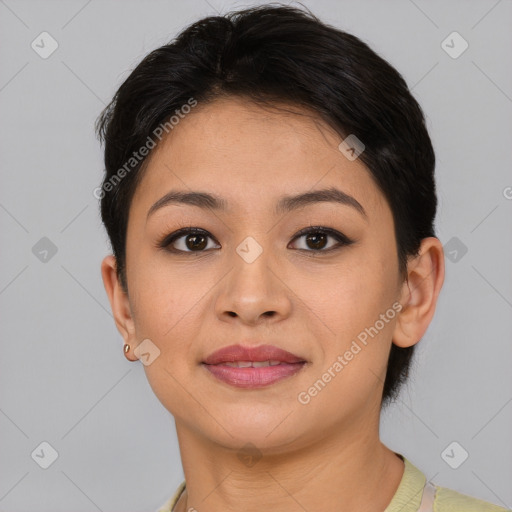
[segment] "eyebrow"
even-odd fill
[[[353,197],[337,188],[332,187],[325,189],[317,190],[296,195],[289,195],[281,197],[277,203],[275,209],[275,215],[287,213],[305,206],[321,202],[331,202],[349,206],[355,209],[368,221],[368,216],[362,205]],[[228,208],[228,204],[226,200],[214,194],[196,191],[170,191],[154,203],[148,211],[147,218],[160,209],[171,204],[182,204],[195,206],[204,209],[210,209],[225,212]]]

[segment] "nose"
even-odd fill
[[[273,324],[289,316],[292,308],[292,302],[290,297],[291,291],[284,281],[282,274],[279,270],[279,263],[274,259],[268,256],[264,250],[257,258],[252,261],[236,254],[232,259],[232,267],[219,289],[216,299],[216,314],[222,321],[238,321],[248,325],[255,325],[262,322],[268,322],[270,318]]]

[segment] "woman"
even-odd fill
[[[175,41],[150,53],[127,78],[99,119],[97,130],[105,145],[106,176],[97,194],[113,251],[102,263],[102,276],[118,328],[125,341],[124,352],[129,361],[141,360],[154,393],[175,419],[185,481],[161,511],[259,511],[334,510],[404,512],[420,510],[503,511],[501,507],[429,483],[417,467],[379,441],[380,409],[393,400],[407,376],[414,349],[431,322],[444,278],[443,248],[435,233],[436,196],[434,175],[435,157],[420,108],[399,73],[356,37],[325,25],[309,13],[294,8],[265,6],[204,19],[187,28]]]

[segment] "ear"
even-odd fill
[[[420,248],[419,254],[408,262],[407,279],[403,284],[400,301],[402,308],[398,315],[393,336],[393,344],[405,348],[418,343],[426,331],[434,315],[437,299],[443,284],[445,271],[443,246],[437,237],[428,237],[423,239]]]
[[[104,286],[108,296],[116,325],[125,342],[131,345],[135,349],[136,343],[134,321],[132,315],[129,300],[127,295],[123,289],[117,275],[117,266],[115,256],[109,255],[103,259],[101,266],[101,270]],[[127,357],[134,362],[137,358],[131,358],[132,350]]]

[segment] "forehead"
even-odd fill
[[[249,101],[237,98],[223,98],[204,105],[199,105],[179,122],[152,152],[146,162],[146,170],[133,198],[132,208],[148,210],[154,202],[171,189],[209,191],[226,199],[228,210],[250,212],[259,207],[271,212],[278,197],[331,187],[335,187],[356,198],[369,213],[385,206],[384,199],[365,165],[359,160],[350,161],[337,148],[343,138],[312,112],[296,107],[280,105],[278,109],[260,107]]]

